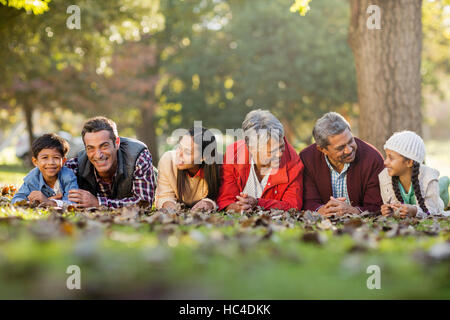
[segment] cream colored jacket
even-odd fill
[[[426,206],[431,214],[444,214],[444,204],[439,195],[439,185],[438,181],[439,177],[439,171],[421,164],[418,178],[421,191]],[[379,175],[380,189],[382,198],[384,204],[391,203],[399,203],[396,197],[392,184],[392,179],[388,172],[386,167]],[[420,207],[419,205],[416,205],[417,209],[417,217],[423,218],[427,216]]]
[[[156,193],[156,200],[155,205],[158,209],[162,208],[163,204],[168,201],[175,203],[180,202],[177,187],[177,168],[175,163],[176,151],[172,150],[164,153],[159,162],[158,167],[158,177]],[[216,210],[217,206],[213,200],[207,198],[208,192],[206,180],[198,176],[191,177],[187,174],[189,187],[189,192],[184,193],[184,203],[190,207],[199,201],[205,199],[213,204]]]

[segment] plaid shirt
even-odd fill
[[[343,169],[340,173],[336,171],[330,163],[327,157],[325,155],[325,159],[328,166],[330,170],[331,176],[331,180],[333,197],[336,198],[345,197],[348,204],[350,204],[350,201],[347,188],[347,171],[350,166],[350,162],[345,164]]]
[[[141,153],[136,161],[135,168],[133,175],[132,197],[121,199],[111,199],[112,185],[105,182],[100,179],[95,170],[95,177],[100,191],[96,194],[100,206],[105,206],[111,208],[117,208],[127,206],[135,205],[142,201],[148,202],[150,207],[152,206],[154,199],[154,193],[156,186],[154,171],[153,172],[152,158],[148,148],[141,152]],[[78,171],[78,158],[75,157],[67,161],[65,165],[77,175]],[[117,171],[113,178],[113,182],[117,174]]]

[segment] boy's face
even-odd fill
[[[59,150],[55,149],[43,149],[38,153],[37,158],[32,157],[32,161],[35,166],[39,168],[40,172],[46,177],[56,177],[64,164],[66,160],[62,155]]]

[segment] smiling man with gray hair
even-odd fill
[[[217,202],[220,210],[225,209],[240,212],[253,210],[257,205],[266,209],[273,208],[287,210],[292,208],[300,210],[302,206],[302,198],[303,166],[298,155],[294,149],[285,139],[283,126],[277,118],[267,110],[258,109],[248,113],[243,122],[242,127],[244,138],[228,146],[224,156],[223,173],[223,178]]]
[[[304,149],[300,154],[305,167],[304,178],[303,209],[316,211],[324,215],[341,215],[346,213],[357,214],[364,211],[374,212],[379,211],[382,204],[378,179],[378,175],[384,168],[382,155],[373,146],[353,136],[348,122],[339,114],[335,112],[329,112],[320,118],[316,123],[313,130],[313,135],[316,143]]]

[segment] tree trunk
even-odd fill
[[[148,107],[141,107],[141,117],[142,121],[140,125],[137,130],[138,138],[142,141],[147,145],[152,156],[153,165],[156,167],[159,161],[158,146],[155,127],[154,118],[154,111],[155,107],[156,106],[152,105]]]
[[[28,134],[29,146],[29,154],[28,159],[23,159],[25,160],[27,165],[31,165],[32,161],[31,162],[32,152],[32,144],[34,140],[33,125],[32,117],[33,113],[33,109],[32,108],[27,101],[26,101],[23,107],[25,118],[26,125],[26,129]]]
[[[349,34],[349,43],[353,51],[356,66],[358,95],[360,112],[359,121],[359,137],[369,142],[382,151],[384,143],[392,133],[401,130],[412,130],[421,135],[422,131],[421,94],[421,73],[422,27],[422,0],[350,0],[351,6],[351,18]],[[381,10],[381,29],[368,29],[367,22],[372,12],[367,13],[367,8],[371,5],[377,5]]]

